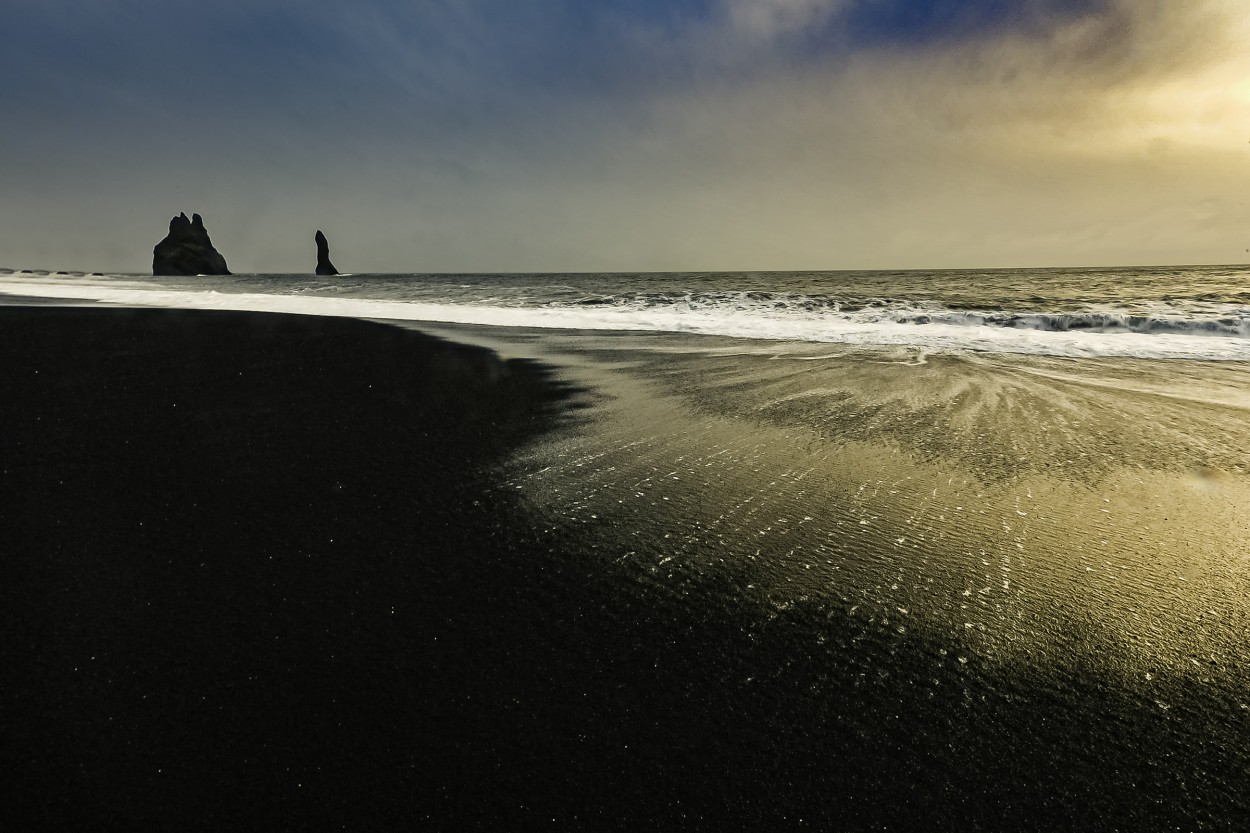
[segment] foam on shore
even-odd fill
[[[693,307],[626,307],[607,305],[529,307],[291,295],[141,288],[139,284],[117,286],[89,282],[66,284],[22,281],[0,282],[0,293],[38,296],[133,306],[273,312],[312,315],[554,329],[691,333],[753,339],[912,347],[937,351],[971,351],[1065,357],[1116,357],[1234,361],[1250,360],[1250,338],[1213,335],[1210,331],[1157,328],[1065,328],[1028,322],[999,327],[964,316],[945,320],[931,316],[831,315],[824,311],[805,312],[725,306]]]

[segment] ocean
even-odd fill
[[[1242,360],[1250,358],[1250,268],[1237,266],[1155,268],[818,272],[428,275],[345,275],[329,278],[300,275],[249,275],[179,278],[121,275],[95,278],[77,273],[0,273],[11,290],[122,303],[297,312],[521,327],[704,334],[743,338],[1059,356],[1103,356]]]
[[[576,575],[596,592],[548,637],[558,652],[589,644],[544,691],[565,718],[537,722],[589,757],[551,774],[570,808],[580,793],[600,809],[620,797],[627,821],[649,819],[641,795],[655,796],[655,818],[861,829],[1016,830],[1236,830],[1250,819],[1250,379],[1250,268],[1158,268],[656,274],[240,276],[180,278],[0,273],[0,293],[78,303],[291,313],[376,319],[549,367],[576,392],[577,406],[489,471],[490,489],[523,508],[517,538],[549,543],[550,576]],[[514,774],[518,794],[535,786]]]

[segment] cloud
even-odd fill
[[[996,0],[860,0],[847,4],[842,24],[855,42],[870,44],[894,43],[913,44],[950,43],[1013,34],[1024,34],[1044,37],[1056,28],[1074,22],[1117,16],[1119,10],[1114,0],[1017,0],[1007,3]]]
[[[725,0],[724,13],[730,29],[749,40],[771,42],[781,37],[822,27],[838,12],[849,4],[844,0],[732,0]]]
[[[236,269],[279,270],[306,266],[309,227],[325,227],[345,268],[397,270],[817,268],[1070,262],[1220,259],[1246,216],[1244,156],[1250,137],[1246,12],[1231,0],[1022,0],[692,0],[688,2],[439,0],[362,0],[358,3],[122,0],[112,4],[12,0],[0,15],[11,36],[0,69],[15,84],[1,99],[0,170],[0,222],[13,231],[0,245],[0,264],[144,269],[152,236],[176,210],[201,211]],[[100,251],[126,253],[100,264]],[[82,230],[66,244],[65,224]]]

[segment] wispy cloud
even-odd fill
[[[11,0],[0,15],[11,42],[0,54],[0,72],[14,81],[1,97],[0,173],[7,183],[0,204],[0,263],[144,269],[152,237],[173,210],[201,210],[236,269],[303,268],[309,227],[326,226],[342,263],[360,269],[766,268],[1223,259],[1244,248],[1236,230],[1247,225],[1245,152],[1250,146],[1248,12],[1231,0],[711,0],[625,2],[461,0],[326,2],[127,0],[112,3]]]

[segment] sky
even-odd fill
[[[1250,4],[1239,0],[372,0],[3,0],[0,23],[0,267],[144,272],[172,214],[199,212],[234,272],[312,272],[315,230],[325,230],[336,266],[349,272],[433,272],[803,270],[1191,264],[1250,262]]]

